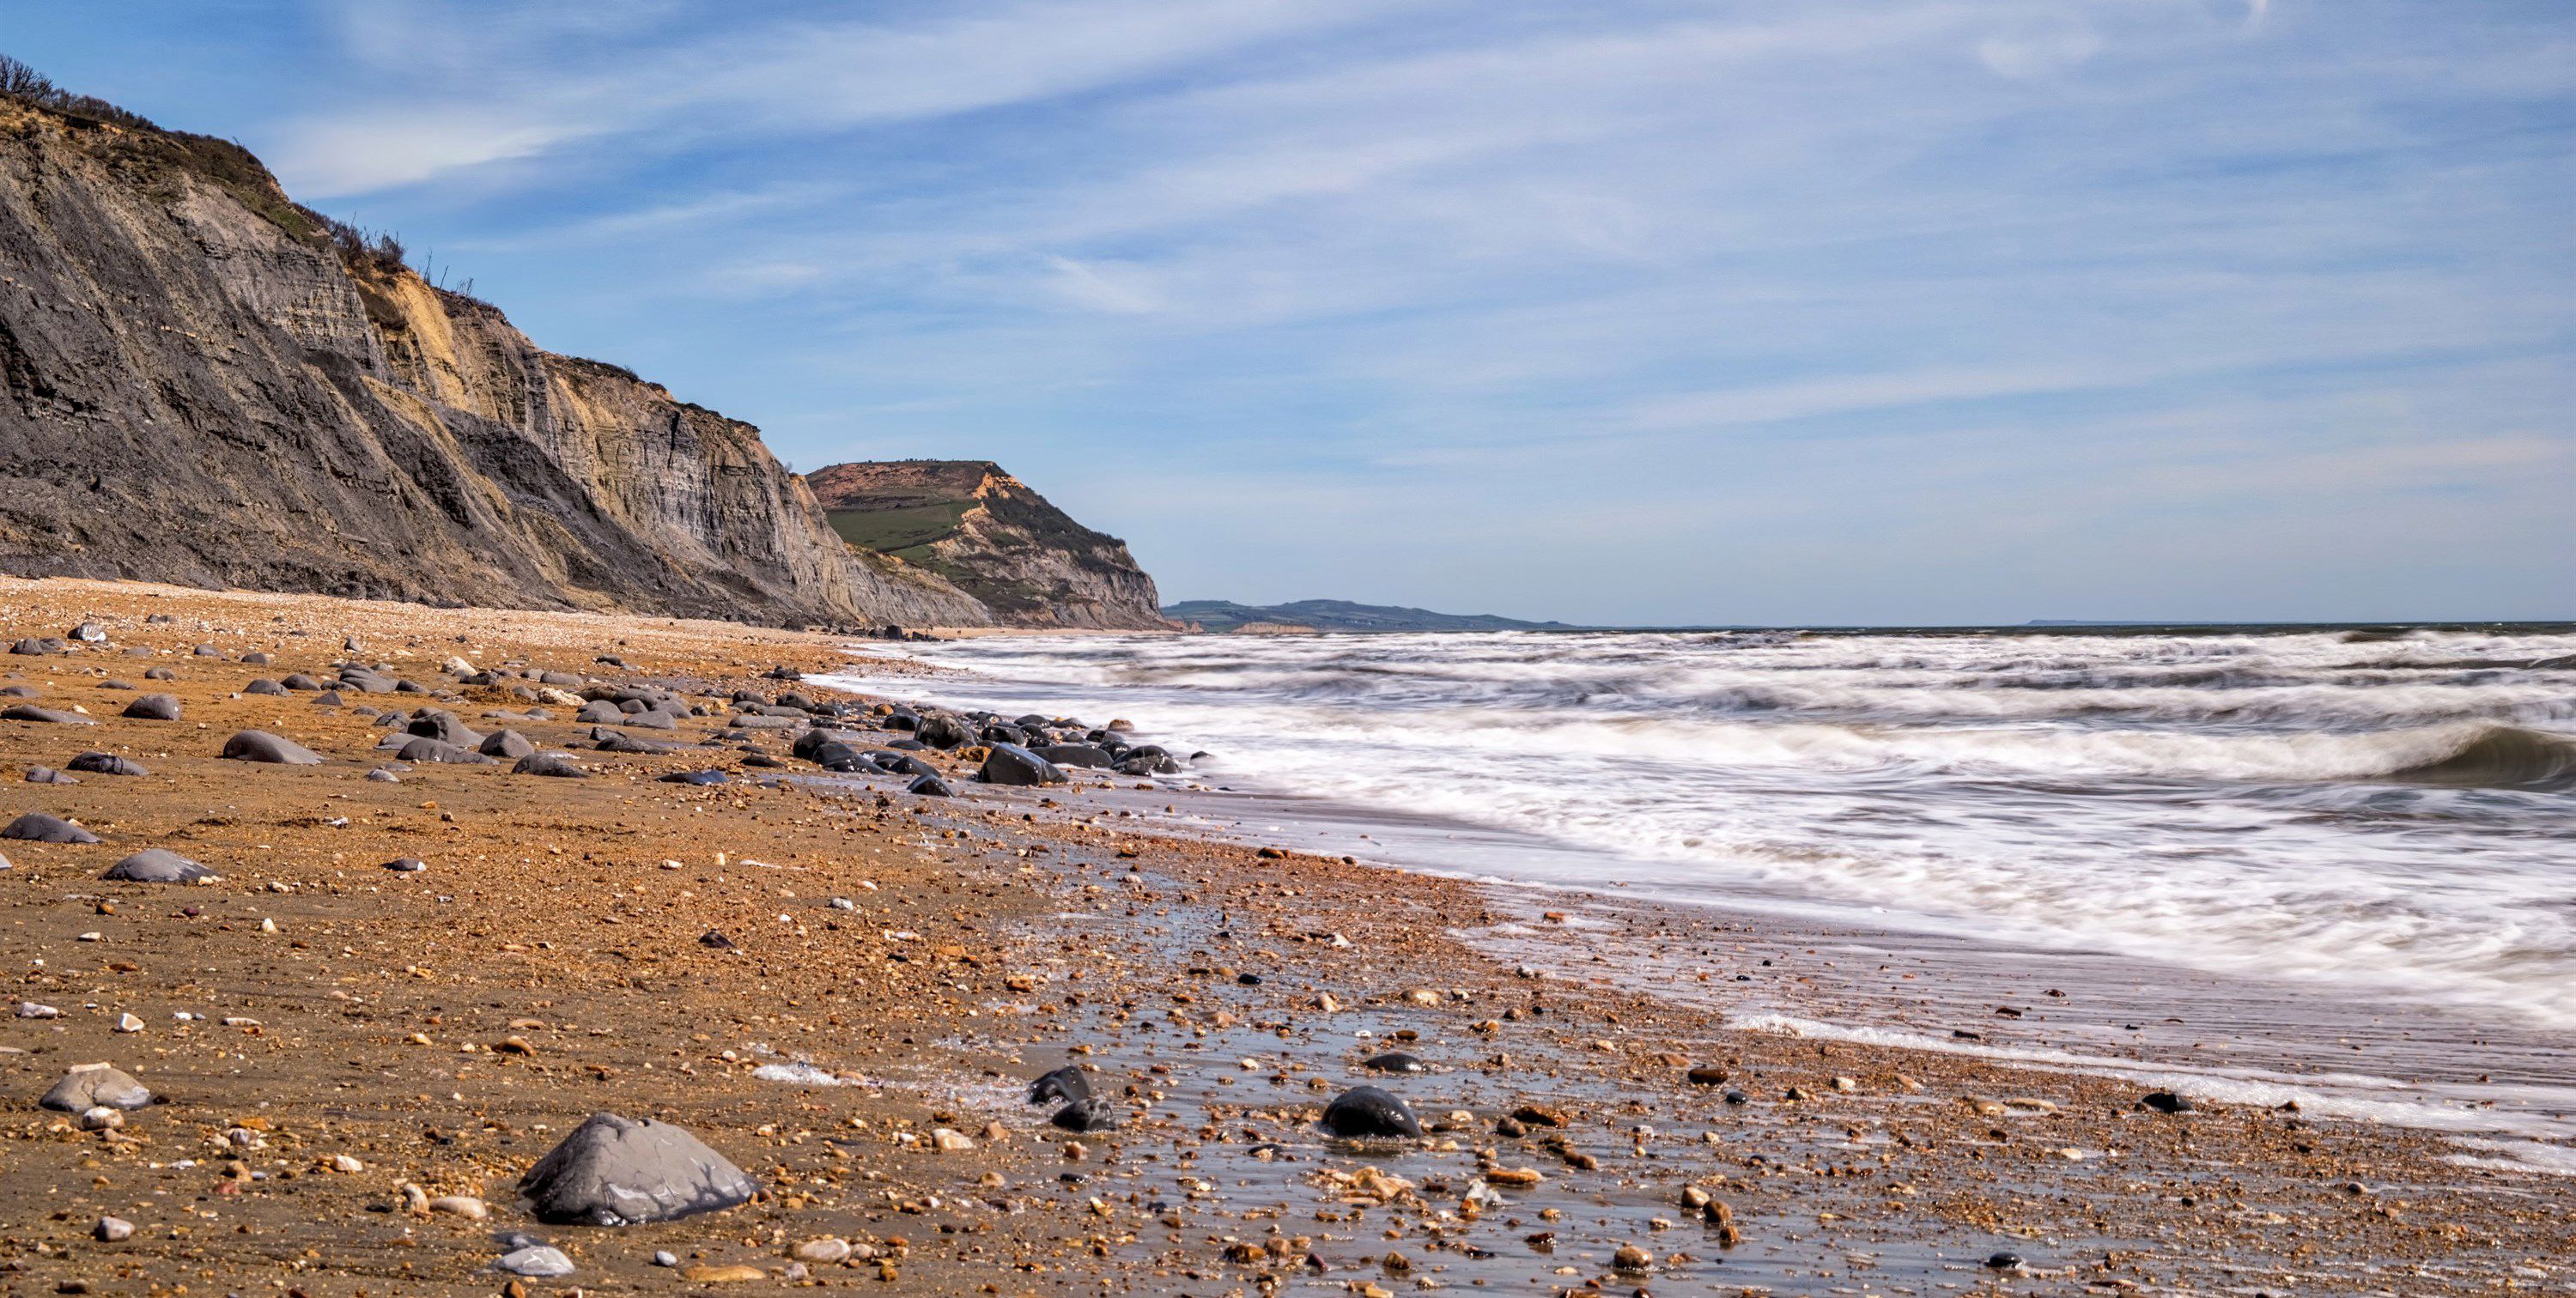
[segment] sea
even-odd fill
[[[905,647],[905,653],[953,674],[845,683],[964,706],[1134,722],[1141,736],[1194,756],[1179,785],[1262,801],[1261,818],[1307,818],[1362,857],[1535,889],[1612,888],[1640,902],[1749,911],[2004,949],[2118,959],[2285,995],[2276,1021],[2368,1016],[2387,1038],[2455,1042],[2438,1073],[2483,1076],[2478,1042],[2510,1040],[2518,1079],[2550,1088],[2544,1108],[2576,1099],[2575,1078],[2530,1063],[2576,1047],[2576,625],[2474,629],[2151,629],[1560,632],[1242,636],[1002,636]],[[2291,1049],[2283,1067],[2320,1068]]]

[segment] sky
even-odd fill
[[[991,459],[1132,549],[1169,598],[1340,598],[1602,624],[1966,623],[2050,619],[2459,619],[2576,617],[2576,6],[2509,0],[1869,0],[1790,4],[1709,0],[996,0],[844,4],[454,0],[0,4],[0,50],[170,127],[240,139],[311,207],[400,235],[432,272],[493,302],[547,349],[617,362],[758,427],[791,466],[902,457]]]

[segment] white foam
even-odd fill
[[[2530,790],[2424,787],[2387,778],[2445,758],[2498,725],[2576,741],[2576,672],[2514,666],[2576,652],[2576,636],[2449,633],[2350,645],[2334,634],[1951,636],[1510,635],[995,639],[918,646],[921,658],[968,673],[876,681],[886,691],[1014,712],[1133,717],[1168,745],[1211,750],[1202,779],[1396,815],[1435,817],[1575,850],[1520,854],[1499,843],[1407,863],[1552,886],[1622,884],[1665,899],[1792,902],[1898,925],[2140,956],[2240,975],[2307,980],[2352,997],[2460,1005],[2553,1030],[2576,1029],[2576,911],[2566,907],[2566,861],[2576,858],[2576,794]]]

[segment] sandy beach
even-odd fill
[[[53,636],[93,621],[105,640],[0,662],[21,702],[91,722],[0,721],[11,816],[40,811],[90,829],[98,845],[7,842],[0,901],[21,1012],[0,1035],[0,1076],[16,1113],[0,1151],[0,1293],[393,1295],[847,1286],[939,1293],[1597,1292],[1602,1293],[2564,1293],[2576,1244],[2576,1181],[2501,1159],[2478,1165],[2438,1133],[2260,1103],[2152,1107],[2138,1081],[1728,1023],[1742,997],[1848,984],[1870,941],[1592,896],[1563,899],[1174,831],[1182,791],[1089,771],[1070,789],[974,785],[975,749],[923,753],[961,796],[910,797],[900,777],[827,774],[788,755],[787,729],[719,741],[737,692],[765,699],[852,661],[836,637],[669,619],[457,609],[65,580],[0,582],[7,638]],[[516,1179],[566,1132],[601,1110],[681,1124],[761,1183],[754,1202],[677,1222],[618,1228],[540,1225],[516,1200]],[[670,689],[698,706],[649,753],[597,752],[568,707],[529,721],[527,698],[441,672],[444,660]],[[379,781],[381,727],[359,710],[434,707],[577,754],[590,779],[541,779],[498,766],[415,763]],[[128,1071],[158,1098],[103,1131],[34,1103],[70,1066],[98,1060]],[[1421,1140],[1339,1141],[1315,1125],[1327,1101],[1355,1084],[1383,1085],[1421,1117]],[[1116,1128],[1073,1135],[1024,1099],[1031,1078],[1071,1063],[1117,1108]],[[248,694],[248,683],[371,663],[424,693]],[[193,886],[100,881],[110,863],[158,846],[222,876]],[[325,758],[300,768],[219,759],[228,735],[280,734]],[[533,1240],[561,1249],[575,1270],[552,1280],[496,1274],[494,1259]],[[126,757],[148,773],[19,783],[86,750]],[[1950,990],[1950,1005],[2046,1015],[2046,988]],[[115,680],[176,697],[181,721],[127,720]],[[1365,1068],[1389,1051],[1417,1057],[1419,1073]],[[709,768],[729,781],[692,787],[658,777]],[[482,1215],[417,1208],[470,1195]]]

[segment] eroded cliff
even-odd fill
[[[509,606],[616,608],[756,620],[973,625],[994,614],[933,572],[858,562],[831,531],[810,491],[768,452],[751,426],[687,403],[617,367],[543,352],[485,303],[433,288],[395,262],[347,257],[249,154],[222,141],[84,118],[0,99],[0,569]]]

